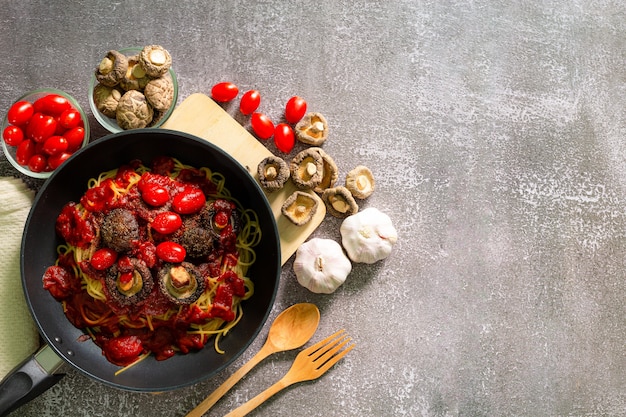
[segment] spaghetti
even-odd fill
[[[56,230],[65,242],[57,247],[58,256],[55,265],[48,267],[43,278],[43,286],[62,304],[66,316],[73,325],[85,331],[84,338],[93,340],[111,363],[126,367],[153,353],[158,360],[200,349],[213,337],[216,351],[221,352],[219,342],[240,320],[243,314],[241,303],[253,295],[255,285],[245,274],[256,258],[254,247],[261,241],[261,231],[255,211],[243,208],[227,189],[222,175],[207,168],[190,167],[173,158],[161,157],[154,160],[150,168],[138,160],[89,180],[86,191],[79,202],[67,202],[56,220]]]

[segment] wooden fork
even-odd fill
[[[351,340],[347,335],[343,329],[304,350],[298,354],[289,370],[281,379],[264,391],[241,406],[227,414],[225,417],[237,417],[244,416],[275,394],[281,390],[295,383],[316,379],[321,376],[351,350],[356,345],[353,343],[346,346]]]

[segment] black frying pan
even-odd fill
[[[180,132],[158,129],[140,129],[107,136],[92,143],[74,155],[45,182],[36,198],[27,220],[22,242],[21,261],[22,282],[29,308],[43,338],[56,355],[86,375],[108,385],[126,390],[152,392],[170,390],[196,383],[212,376],[227,366],[242,354],[259,333],[269,314],[275,298],[280,274],[280,242],[273,214],[263,192],[248,171],[222,150],[202,139]],[[255,294],[243,304],[244,316],[234,329],[221,340],[220,347],[227,353],[217,354],[210,341],[203,350],[185,355],[177,355],[165,361],[156,361],[152,356],[115,377],[118,367],[108,362],[99,348],[91,341],[79,341],[82,332],[68,322],[60,305],[42,286],[42,274],[56,259],[56,247],[60,242],[54,231],[55,220],[61,209],[69,200],[77,201],[86,189],[88,179],[137,158],[148,164],[155,157],[164,155],[171,156],[196,167],[206,166],[225,175],[227,189],[247,208],[253,208],[257,212],[262,230],[262,242],[256,247],[257,257],[248,274],[255,283]],[[29,360],[22,368],[13,372],[14,378],[7,377],[0,390],[0,414],[35,396],[32,391],[21,394],[30,385],[38,385],[40,393],[55,382],[58,376],[32,376],[32,369],[38,367]]]

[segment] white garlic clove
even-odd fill
[[[296,252],[296,256],[293,267],[298,282],[304,287],[315,293],[320,293],[329,294],[333,292],[344,283],[352,268],[351,262],[344,253],[340,244],[330,239],[314,238],[300,245]]]
[[[350,259],[355,262],[371,264],[388,257],[398,238],[397,232],[389,216],[377,209],[372,207],[363,210],[346,218],[342,223],[340,227],[340,231],[342,238],[342,244]]]

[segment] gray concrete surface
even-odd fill
[[[326,115],[333,131],[324,148],[337,160],[342,178],[356,164],[370,165],[377,178],[377,191],[362,207],[376,207],[390,215],[401,236],[390,258],[371,266],[357,264],[344,286],[332,295],[314,295],[296,283],[291,260],[285,265],[273,317],[290,304],[307,301],[318,304],[323,315],[317,339],[343,327],[355,338],[358,348],[320,380],[295,386],[272,398],[252,415],[262,416],[626,416],[626,277],[626,168],[626,3],[599,0],[547,1],[252,1],[204,2],[4,0],[0,12],[0,108],[3,112],[22,92],[47,85],[72,92],[87,109],[87,88],[91,69],[107,49],[157,43],[171,50],[180,84],[180,100],[195,92],[208,93],[215,82],[230,79],[243,89],[258,88],[264,95],[263,110],[278,120],[284,102],[294,93],[307,98],[310,108]],[[232,366],[213,379],[188,388],[156,395],[121,392],[94,382],[71,369],[59,385],[12,414],[16,416],[183,416],[259,349],[267,333],[266,327],[250,349]],[[288,368],[296,352],[288,352],[265,361],[214,407],[210,415],[223,415],[277,380]],[[314,235],[339,240],[339,221],[329,217]],[[90,118],[94,140],[105,133]],[[0,173],[15,174],[2,157]]]

